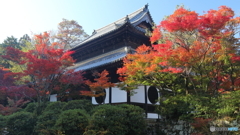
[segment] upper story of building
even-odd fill
[[[71,50],[74,51],[73,58],[77,60],[75,66],[71,67],[77,70],[86,70],[99,67],[99,66],[108,65],[117,61],[121,60],[128,53],[132,50],[143,44],[150,45],[149,38],[146,34],[146,29],[151,31],[154,24],[153,20],[151,16],[147,4],[145,6],[134,12],[108,25],[97,30],[94,30],[91,36],[90,36],[78,45],[72,48]]]

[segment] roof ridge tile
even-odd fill
[[[125,19],[127,17],[122,17],[122,18],[116,21],[114,21],[114,22],[107,25],[103,27],[96,30],[97,31],[98,31],[107,27],[113,24],[121,21]],[[128,16],[130,16],[134,14],[135,13],[139,12],[140,11],[144,11],[142,10],[146,7],[145,6],[141,8],[132,13],[127,15]]]
[[[118,29],[122,26],[127,23],[134,24],[135,24],[145,16],[146,16],[146,13],[150,18],[150,22],[154,22],[153,21],[148,9],[148,4],[143,7],[130,14],[127,15],[127,16],[120,19],[105,26],[99,29],[95,30],[94,31],[91,36],[90,36],[83,41],[79,43],[79,44],[72,48],[73,49],[86,43],[92,41],[92,40],[100,37]],[[127,19],[129,21],[124,21]]]

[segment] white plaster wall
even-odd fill
[[[112,103],[120,103],[127,102],[127,92],[116,87],[112,87]],[[133,92],[137,92],[135,94],[130,97],[131,98],[130,101],[136,103],[145,103],[145,95],[144,86],[138,86],[138,88]],[[106,97],[104,103],[108,104],[109,102],[109,88],[105,89],[106,91]],[[98,104],[95,99],[95,97],[93,97],[92,100],[92,104]],[[149,100],[147,97],[147,104],[152,104]],[[148,92],[148,88],[151,86],[147,86],[147,90]],[[156,105],[159,105],[159,102],[157,102]],[[158,96],[160,97],[160,95],[158,92]]]
[[[159,118],[160,120],[161,117],[157,115],[159,114],[155,113],[147,113],[147,118],[152,119],[158,119]]]
[[[127,102],[127,92],[123,90],[120,90],[120,89],[116,87],[112,87],[112,103],[118,103]]]
[[[104,103],[107,103],[105,104],[109,103],[109,88],[104,89],[106,90],[106,97]]]
[[[136,103],[145,103],[145,95],[144,86],[138,86],[138,89],[134,90],[134,92],[136,92],[133,96],[132,94],[130,101]]]
[[[96,105],[97,104],[98,104],[95,99],[95,97],[92,97],[92,104]]]
[[[57,100],[57,94],[54,94],[50,95],[50,102],[56,102]]]

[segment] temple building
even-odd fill
[[[111,82],[115,83],[119,83],[118,77],[119,77],[116,73],[117,69],[121,67],[123,63],[122,59],[129,53],[134,53],[134,50],[139,46],[144,44],[146,45],[150,45],[149,37],[145,35],[147,29],[151,31],[154,23],[149,11],[147,4],[144,7],[108,25],[97,30],[94,30],[91,36],[90,36],[78,45],[71,49],[71,50],[76,52],[72,55],[77,61],[73,67],[76,71],[83,70],[89,78],[94,70],[100,72],[106,69],[108,71],[111,78]],[[140,86],[134,91],[138,92],[131,97],[128,92],[121,90],[116,87],[105,89],[105,96],[96,98],[94,96],[92,99],[92,104],[118,104],[125,103],[137,105],[141,107],[146,110],[146,118],[158,118],[158,115],[154,111],[154,104],[159,104],[155,101],[159,98],[159,92],[155,87],[149,86]]]

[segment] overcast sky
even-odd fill
[[[217,9],[220,5],[225,5],[232,8],[235,12],[236,16],[240,16],[240,0],[0,0],[0,15],[1,19],[0,24],[0,43],[9,36],[13,35],[14,37],[19,38],[25,34],[29,34],[31,36],[34,34],[52,30],[57,30],[57,26],[60,21],[64,18],[70,20],[76,20],[90,36],[94,29],[98,29],[123,17],[141,8],[148,3],[149,7],[150,13],[155,23],[159,23],[165,16],[172,14],[175,9],[177,5],[184,5],[186,8],[197,11],[200,14],[211,9]]]

